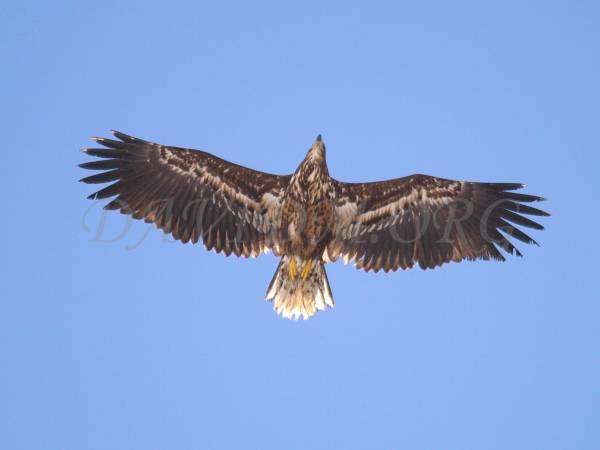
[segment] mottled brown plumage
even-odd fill
[[[433,268],[451,261],[486,259],[505,260],[500,250],[522,256],[507,238],[511,237],[526,243],[536,243],[516,225],[541,230],[542,226],[523,215],[548,216],[545,212],[525,204],[544,200],[540,197],[513,192],[524,186],[516,183],[485,183],[457,181],[423,175],[418,175],[372,183],[342,183],[330,177],[326,162],[325,146],[319,136],[296,171],[290,175],[274,175],[239,166],[202,151],[161,145],[135,138],[119,132],[113,132],[117,140],[101,138],[94,139],[105,148],[83,149],[88,154],[102,159],[80,164],[83,168],[102,171],[81,180],[87,183],[113,183],[88,197],[96,199],[116,197],[105,206],[151,223],[185,243],[202,241],[207,249],[239,256],[255,256],[270,250],[282,258],[267,292],[267,299],[273,301],[276,311],[286,317],[306,317],[334,304],[324,265],[341,257],[361,269],[385,272],[411,268],[417,263],[421,268]]]

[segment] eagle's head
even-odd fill
[[[324,142],[323,142],[320,134],[319,134],[310,148],[306,156],[305,160],[323,164],[325,163],[326,153],[326,148]]]

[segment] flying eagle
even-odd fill
[[[287,318],[308,318],[317,311],[335,306],[324,265],[340,258],[366,271],[385,272],[411,268],[417,264],[423,269],[436,267],[451,261],[488,259],[505,260],[500,250],[521,256],[508,237],[527,243],[537,243],[515,225],[541,230],[543,226],[524,216],[548,216],[546,212],[525,204],[544,200],[540,197],[513,192],[525,186],[517,183],[488,183],[457,181],[419,174],[385,181],[365,183],[344,183],[329,177],[325,145],[319,135],[294,173],[290,175],[277,175],[256,171],[221,159],[207,152],[157,144],[114,131],[115,139],[93,138],[104,147],[83,149],[86,154],[102,159],[80,164],[82,168],[102,171],[81,180],[86,183],[112,183],[87,198],[94,199],[114,198],[104,207],[150,222],[183,243],[203,241],[205,248],[229,255],[255,257],[270,250],[281,259],[266,294],[266,299],[273,302],[276,312]]]

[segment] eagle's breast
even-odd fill
[[[282,211],[282,227],[283,237],[289,254],[295,254],[306,258],[320,256],[332,235],[334,223],[334,190],[325,165],[306,160],[298,169],[291,179],[284,199]]]

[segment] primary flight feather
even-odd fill
[[[104,148],[87,148],[83,152],[101,159],[81,164],[82,168],[102,171],[81,180],[86,183],[112,183],[88,197],[94,199],[114,198],[104,207],[150,222],[184,243],[202,241],[206,249],[238,256],[257,256],[269,250],[282,258],[265,295],[278,313],[288,318],[308,318],[317,311],[335,305],[324,265],[341,257],[361,269],[385,272],[411,268],[417,263],[422,269],[433,268],[451,261],[486,259],[505,260],[500,250],[521,256],[508,237],[527,243],[537,243],[517,226],[542,230],[543,226],[525,216],[548,216],[546,212],[529,205],[544,198],[513,192],[525,186],[517,183],[486,183],[457,181],[424,175],[417,175],[371,183],[343,183],[330,177],[326,162],[325,145],[319,135],[294,174],[280,176],[257,171],[226,161],[206,152],[157,144],[113,131],[116,139],[94,138]]]

